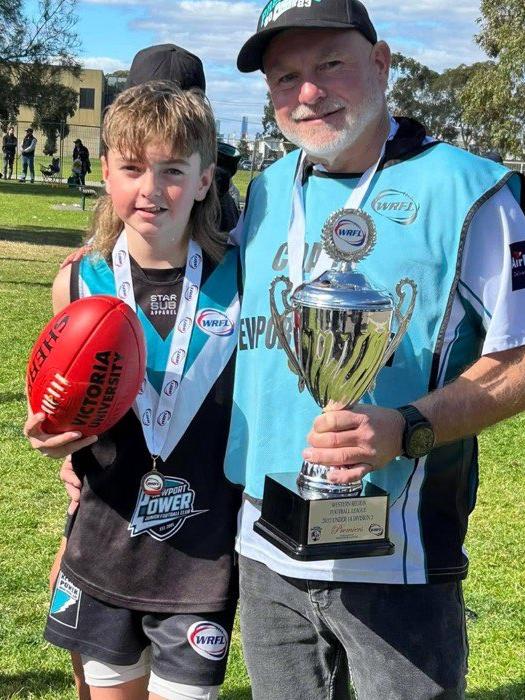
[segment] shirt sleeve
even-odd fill
[[[242,212],[239,218],[235,227],[229,232],[228,241],[229,244],[232,245],[240,246],[243,238],[243,230],[244,212]]]
[[[467,234],[458,289],[458,293],[463,304],[468,304],[480,318],[485,332],[482,354],[493,353],[525,345],[525,215],[508,187],[504,186],[480,207],[473,218]]]

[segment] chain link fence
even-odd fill
[[[34,129],[33,135],[37,141],[35,152],[35,177],[36,181],[43,180],[41,169],[50,166],[53,158],[59,158],[60,170],[55,180],[59,182],[67,182],[68,177],[72,176],[74,141],[78,139],[89,149],[92,173],[86,175],[86,184],[100,184],[102,178],[100,166],[101,136],[101,127],[82,125],[69,125],[63,123],[47,123],[40,129]],[[19,178],[22,171],[21,152],[22,144],[28,128],[33,128],[30,122],[20,121],[13,125],[17,143],[17,149],[13,171],[13,177]],[[55,152],[46,152],[46,148],[50,150]]]

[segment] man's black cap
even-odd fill
[[[26,133],[33,133],[33,129],[32,128],[28,128],[27,130],[26,128]]]
[[[269,0],[260,16],[256,33],[242,46],[237,59],[237,67],[242,72],[251,72],[259,69],[263,70],[262,59],[270,41],[280,32],[286,29],[330,28],[335,29],[354,29],[358,31],[372,44],[377,43],[377,34],[364,5],[358,0],[312,0],[308,7],[300,0]]]
[[[131,66],[126,84],[127,88],[139,85],[150,80],[168,80],[174,82],[182,89],[198,88],[205,92],[206,84],[202,62],[197,56],[180,47],[173,44],[164,44],[145,48],[137,53],[134,58]]]

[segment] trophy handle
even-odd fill
[[[417,293],[417,286],[415,282],[408,278],[404,278],[397,283],[396,288],[396,293],[398,296],[398,302],[394,309],[394,314],[398,323],[398,329],[391,341],[386,351],[383,361],[384,366],[397,349],[405,333],[414,309]],[[404,316],[401,313],[401,309],[404,303],[406,294],[403,288],[407,285],[411,288],[411,297],[408,308]]]
[[[292,307],[289,302],[288,298],[292,289],[292,282],[285,276],[279,276],[274,278],[269,288],[270,306],[271,316],[274,323],[276,334],[288,358],[290,368],[299,376],[298,383],[299,391],[303,391],[305,387],[305,379],[301,368],[290,345],[287,340],[284,328],[284,320],[288,314],[292,313]],[[283,282],[285,286],[281,293],[281,297],[284,309],[283,313],[279,315],[275,299],[275,290],[276,286],[279,282]]]

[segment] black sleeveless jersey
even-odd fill
[[[94,597],[117,606],[154,612],[211,612],[221,610],[234,603],[237,595],[237,577],[234,562],[234,541],[241,491],[224,477],[223,463],[230,420],[235,357],[231,357],[222,373],[215,382],[186,431],[166,462],[158,461],[157,468],[165,477],[166,491],[152,504],[141,489],[141,481],[152,465],[139,420],[131,409],[115,427],[100,436],[95,444],[73,455],[73,468],[83,481],[81,500],[62,563],[63,572],[78,586]],[[165,338],[174,324],[178,299],[182,288],[183,270],[141,270],[132,260],[132,275],[136,300],[161,338]],[[72,300],[79,297],[79,266],[75,265],[72,272]],[[215,266],[205,254],[202,281],[203,286]]]

